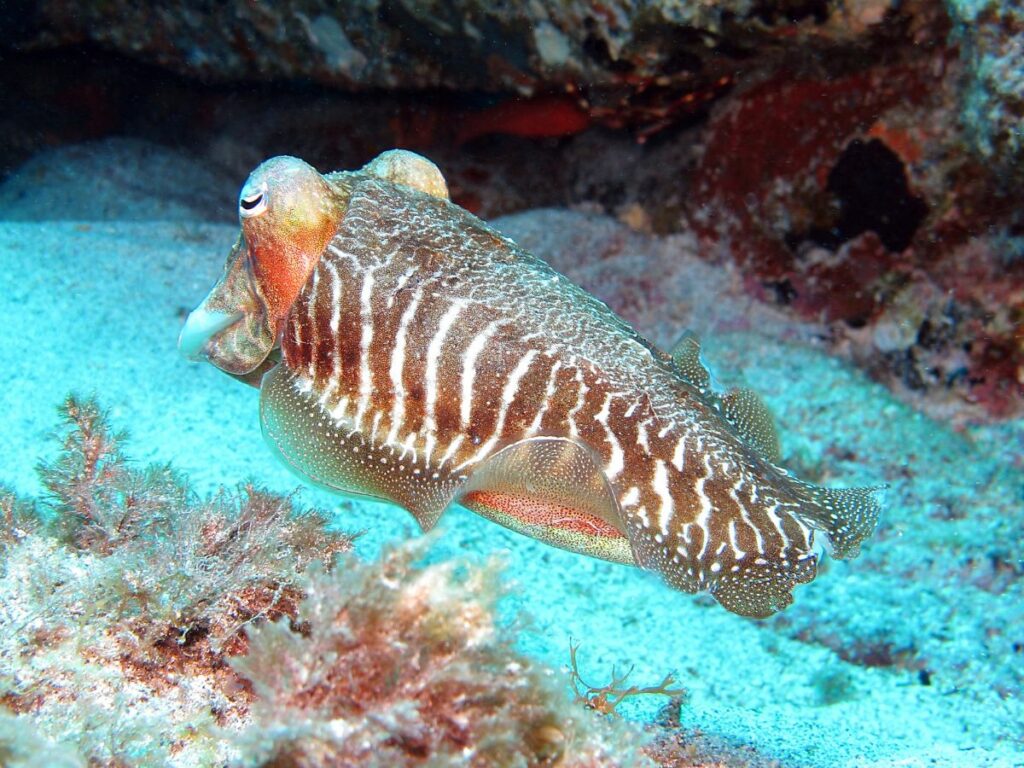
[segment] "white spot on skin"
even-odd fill
[[[360,358],[359,399],[354,420],[356,428],[361,428],[362,419],[368,407],[373,390],[372,373],[369,361],[369,349],[373,334],[373,323],[371,302],[374,283],[373,272],[372,268],[365,271],[360,297],[361,332],[360,341]]]
[[[671,462],[673,466],[676,470],[681,472],[683,470],[684,462],[685,440],[685,436],[681,436],[678,440],[676,444]]]
[[[530,437],[534,435],[539,431],[543,418],[549,407],[551,399],[555,392],[555,387],[557,375],[561,365],[561,361],[556,361],[552,367],[545,391],[542,403],[530,426],[526,431],[525,436]]]
[[[616,393],[607,393],[601,409],[594,417],[601,424],[605,432],[606,440],[609,444],[610,456],[604,472],[609,479],[614,479],[624,470],[624,454],[620,444],[614,433],[609,427],[608,420],[610,413],[610,403]]]
[[[704,465],[707,473],[699,479],[695,485],[695,491],[700,501],[701,509],[694,522],[703,532],[703,539],[700,550],[697,554],[697,558],[701,560],[706,552],[710,537],[710,532],[708,526],[708,522],[713,508],[710,499],[704,491],[704,486],[707,480],[711,478],[712,472],[709,456],[705,453],[704,458]]]
[[[659,528],[663,535],[668,535],[674,512],[674,504],[669,487],[666,465],[662,460],[656,460],[652,488],[661,502],[658,513]]]
[[[466,430],[469,424],[473,402],[473,394],[475,382],[477,358],[499,326],[501,321],[492,321],[480,333],[475,336],[463,355],[462,362],[460,414],[460,424],[462,429]]]
[[[406,349],[407,332],[417,310],[422,297],[422,286],[416,290],[402,315],[396,335],[389,368],[389,374],[393,393],[391,425],[387,439],[389,443],[396,441],[399,430],[403,427],[405,415],[405,392],[403,377]]]
[[[629,488],[622,496],[620,499],[620,504],[623,508],[635,505],[639,500],[639,489],[635,486]]]
[[[522,379],[538,354],[537,350],[530,350],[522,356],[503,387],[500,405],[494,429],[491,436],[484,443],[473,457],[456,467],[456,471],[483,459],[490,451],[499,439],[503,430],[509,407],[516,397]]]
[[[439,360],[445,339],[459,315],[467,305],[467,300],[461,298],[454,301],[441,318],[436,331],[428,347],[424,376],[425,382],[425,408],[424,423],[425,437],[427,441],[426,460],[429,464],[434,441],[432,436],[436,431],[435,413],[437,397],[437,381]]]

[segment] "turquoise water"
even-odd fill
[[[722,758],[785,766],[1024,766],[1024,705],[1021,701],[1024,609],[1020,554],[1024,421],[954,431],[923,416],[852,367],[826,354],[800,327],[751,307],[697,259],[687,238],[659,240],[636,235],[609,219],[547,210],[499,220],[495,225],[582,281],[595,278],[581,264],[577,276],[557,249],[571,238],[631,238],[638,253],[679,252],[677,271],[662,276],[663,289],[681,297],[670,318],[640,314],[641,331],[663,345],[682,324],[702,330],[706,359],[725,383],[745,382],[761,392],[780,421],[785,465],[834,485],[889,483],[886,511],[860,559],[830,563],[813,583],[797,590],[796,605],[771,620],[756,622],[729,614],[709,599],[673,593],[645,573],[555,550],[495,526],[459,508],[446,512],[430,558],[500,553],[513,592],[502,605],[523,652],[556,668],[566,666],[571,638],[579,642],[583,678],[605,680],[612,667],[630,668],[637,684],[654,685],[671,671],[687,692],[680,714],[681,727],[714,740]],[[256,393],[206,365],[189,364],[175,349],[183,319],[216,281],[238,227],[206,221],[205,202],[183,198],[168,206],[165,195],[137,180],[160,177],[171,189],[204,184],[196,169],[154,150],[147,156],[116,142],[89,151],[123,177],[98,186],[85,164],[42,163],[29,184],[16,177],[0,189],[0,310],[7,322],[2,406],[3,481],[25,496],[40,493],[36,463],[54,452],[55,408],[69,391],[95,395],[132,437],[130,452],[138,462],[171,462],[204,494],[248,478],[286,494],[298,481],[274,460],[260,437]],[[419,535],[410,516],[384,504],[344,503],[308,487],[301,498],[336,513],[341,527],[366,533],[355,544],[361,557],[376,558],[383,545]],[[628,702],[621,711],[629,721],[650,721],[663,701],[653,698]],[[716,312],[700,305],[701,297],[721,289]],[[739,312],[752,312],[753,322],[735,319]]]

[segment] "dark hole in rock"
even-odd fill
[[[928,209],[923,199],[912,194],[908,186],[904,167],[901,159],[881,141],[873,139],[866,142],[854,140],[846,147],[828,176],[827,187],[838,203],[838,214],[833,225],[827,229],[812,229],[804,237],[832,251],[866,231],[874,231],[888,251],[900,252],[909,246]]]
[[[796,299],[799,294],[787,277],[783,279],[764,283],[765,288],[769,289],[774,295],[775,303],[784,306],[791,304]]]
[[[680,71],[697,72],[702,71],[709,40],[705,34],[695,29],[648,20],[638,24],[635,31],[635,39],[631,48],[626,54],[643,56],[650,62],[657,60],[658,71],[678,75]]]
[[[845,318],[846,324],[850,327],[856,329],[864,328],[867,324],[870,318],[860,315]]]
[[[766,24],[787,23],[795,23],[807,19],[812,19],[816,23],[821,24],[828,20],[829,14],[828,3],[823,0],[791,0],[790,2],[774,3],[762,3],[757,5],[755,11],[758,18]]]
[[[583,41],[582,48],[585,55],[603,66],[611,67],[619,71],[630,71],[634,66],[629,62],[615,59],[612,55],[606,41],[595,33],[588,33]],[[587,26],[594,26],[591,21]]]

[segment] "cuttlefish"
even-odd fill
[[[813,579],[823,547],[839,558],[853,557],[876,526],[880,507],[873,488],[828,489],[801,481],[779,466],[778,436],[760,399],[745,389],[721,393],[713,386],[695,337],[686,334],[672,353],[660,352],[601,302],[449,199],[446,182],[436,166],[418,155],[398,150],[384,153],[358,171],[321,174],[300,159],[278,156],[258,166],[239,196],[240,236],[228,256],[223,275],[182,328],[179,348],[260,389],[260,418],[265,439],[280,459],[307,481],[336,492],[374,497],[404,507],[426,531],[453,504],[556,547],[656,572],[669,585],[685,592],[709,591],[724,608],[742,615],[763,618],[792,603],[792,588]]]

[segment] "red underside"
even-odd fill
[[[466,495],[464,501],[486,507],[515,518],[527,524],[560,529],[592,536],[612,538],[621,538],[622,534],[617,529],[598,517],[569,507],[506,494],[483,491],[477,491]]]

